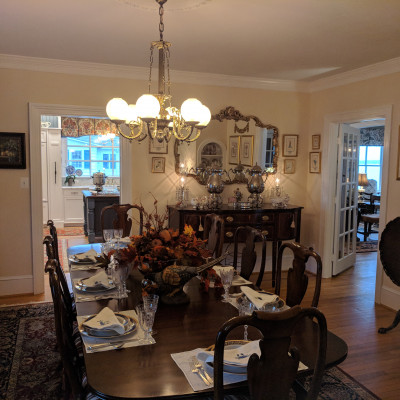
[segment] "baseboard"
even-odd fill
[[[383,285],[381,289],[381,304],[392,309],[396,311],[400,308],[400,291],[396,290],[395,288],[391,288]]]
[[[16,276],[0,277],[0,296],[6,296],[33,293],[33,275],[23,275],[21,276]]]

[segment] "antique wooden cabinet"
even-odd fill
[[[105,207],[109,205],[115,204],[119,204],[119,200],[120,198],[119,193],[112,194],[99,192],[94,194],[91,191],[83,190],[84,222],[84,232],[88,239],[89,243],[102,242],[103,235],[102,234],[101,223],[100,218],[101,214],[101,210]]]
[[[200,231],[204,221],[204,215],[211,213],[215,213],[223,217],[225,225],[224,232],[225,242],[232,242],[236,228],[240,226],[244,226],[248,225],[260,230],[268,241],[272,242],[272,274],[273,286],[275,282],[277,254],[278,247],[283,240],[293,240],[300,242],[301,213],[302,206],[288,205],[287,209],[279,208],[273,208],[271,204],[264,204],[262,208],[254,209],[236,209],[227,205],[223,205],[219,210],[199,210],[188,207],[182,208],[174,206],[169,206],[169,226],[182,232],[185,224],[191,225],[195,231]]]

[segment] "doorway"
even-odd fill
[[[337,150],[338,144],[338,132],[340,124],[349,123],[378,118],[384,118],[386,122],[385,127],[382,173],[380,215],[379,232],[380,234],[386,224],[386,201],[388,180],[390,136],[391,126],[392,106],[385,106],[351,112],[347,112],[326,116],[325,120],[324,129],[326,140],[324,141],[322,174],[321,201],[321,223],[320,228],[323,247],[323,277],[327,278],[332,276],[333,266],[335,262],[335,250],[334,246],[335,238],[335,215],[336,195],[338,176],[337,177],[338,154]],[[383,269],[377,253],[377,267],[375,301],[381,303],[381,289]]]
[[[29,131],[30,135],[29,148],[30,157],[31,207],[31,241],[32,263],[33,286],[34,294],[43,293],[44,287],[44,264],[43,247],[42,243],[43,239],[43,212],[42,191],[41,158],[41,115],[65,116],[72,115],[83,117],[90,115],[96,117],[101,117],[106,118],[104,107],[60,105],[29,103]],[[131,149],[129,141],[121,141],[121,189],[120,198],[122,203],[130,203],[132,199],[131,170]]]

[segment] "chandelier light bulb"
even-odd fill
[[[136,104],[136,108],[137,116],[143,119],[154,119],[158,116],[160,109],[160,104],[156,97],[150,94],[145,94],[138,98]]]
[[[199,121],[198,126],[205,127],[208,125],[211,119],[211,113],[209,109],[209,108],[202,104],[200,109],[199,116]]]
[[[199,122],[199,121],[201,110],[202,103],[198,100],[194,98],[189,98],[182,103],[181,110],[181,114],[185,121],[188,122]]]
[[[128,124],[132,122],[137,122],[138,117],[137,113],[136,106],[135,104],[130,104],[128,107],[128,111],[126,115],[126,123]]]
[[[106,108],[106,112],[108,116],[111,120],[125,120],[128,112],[128,103],[124,100],[121,98],[112,98],[107,104]]]

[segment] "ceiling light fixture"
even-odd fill
[[[189,98],[182,103],[180,110],[172,106],[170,90],[169,51],[171,43],[163,40],[164,25],[163,20],[164,10],[163,6],[167,0],[155,0],[159,7],[160,22],[159,26],[160,40],[151,42],[149,81],[149,94],[145,94],[138,98],[136,104],[129,104],[121,98],[114,98],[108,102],[106,109],[107,115],[117,125],[118,133],[129,140],[136,139],[140,142],[149,136],[151,140],[164,141],[168,142],[173,135],[176,139],[182,142],[192,142],[198,139],[202,130],[207,126],[211,118],[210,110],[197,99]],[[158,94],[151,95],[151,84],[154,49],[158,49],[159,57],[158,82]],[[123,124],[129,127],[129,133],[124,132]]]

